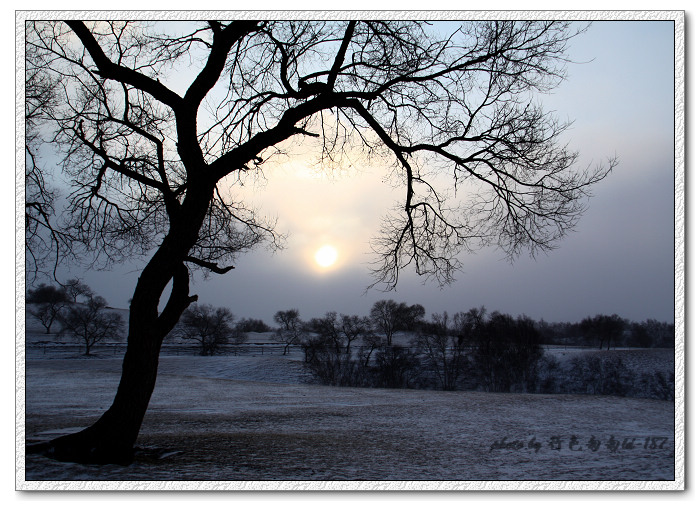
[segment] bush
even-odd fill
[[[308,366],[311,372],[318,381],[324,385],[343,386],[366,386],[367,382],[364,373],[362,364],[350,354],[337,351],[334,347],[327,345],[317,348],[312,359],[308,362]]]
[[[642,394],[634,397],[642,397],[654,399],[669,400],[673,400],[675,395],[675,383],[672,371],[656,371],[653,373],[643,373],[640,377],[640,384],[638,388]]]
[[[558,393],[561,391],[562,373],[562,367],[552,356],[543,356],[538,362],[536,385],[535,393]]]
[[[576,357],[572,360],[568,376],[569,380],[565,386],[565,393],[576,393],[610,395],[625,396],[631,393],[633,388],[633,376],[620,357],[603,357],[592,355],[583,355]]]
[[[476,345],[473,356],[474,369],[481,386],[484,390],[499,392],[518,392],[533,391],[536,384],[538,363],[543,353],[539,343],[539,333],[531,319],[521,316],[517,320],[508,315],[494,312],[486,323],[480,325],[475,334]]]
[[[377,350],[374,364],[371,368],[372,380],[372,386],[382,388],[414,388],[416,382],[420,374],[420,359],[409,349],[397,346],[382,346]]]

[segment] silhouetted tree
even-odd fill
[[[476,338],[477,342],[473,354],[474,368],[486,390],[498,392],[509,392],[513,390],[525,390],[534,385],[538,363],[543,353],[539,344],[540,340],[538,332],[532,319],[522,316],[516,319],[509,315],[496,312],[490,314],[488,320],[478,327]]]
[[[302,340],[303,326],[298,309],[288,309],[290,310],[276,312],[273,319],[279,326],[276,333],[277,337],[285,344],[283,355],[288,354],[291,345],[301,344]]]
[[[653,343],[653,339],[643,324],[636,322],[632,322],[630,325],[630,334],[627,340],[627,345],[636,347],[647,348],[651,347]]]
[[[40,155],[42,148],[48,144],[46,137],[50,138],[50,132],[45,131],[46,123],[51,121],[60,101],[61,76],[45,72],[45,64],[52,56],[50,50],[37,45],[27,44],[25,48],[26,53],[25,86],[25,239],[25,266],[27,279],[32,282],[40,273],[55,277],[56,268],[61,260],[70,253],[74,240],[67,231],[59,226],[55,214],[55,205],[58,194],[56,187],[51,183],[52,175],[47,164],[43,162]]]
[[[344,386],[355,386],[362,385],[364,381],[364,368],[360,358],[354,357],[350,350],[350,343],[360,335],[362,327],[362,322],[359,317],[340,316],[335,312],[327,312],[323,317],[313,318],[304,324],[304,329],[310,333],[303,341],[302,346],[305,352],[305,361],[311,371],[319,381],[325,384]]]
[[[34,307],[28,307],[27,311],[41,323],[44,327],[47,334],[51,334],[51,328],[55,320],[58,318],[61,311],[68,303],[69,299],[64,289],[45,284],[42,284],[37,287],[29,290],[26,297],[26,302]]]
[[[394,334],[397,330],[399,322],[399,315],[398,304],[392,300],[380,300],[374,303],[370,311],[370,317],[373,324],[377,331],[384,335],[388,346],[392,346],[392,339]]]
[[[368,318],[355,315],[347,315],[341,314],[338,326],[342,337],[345,343],[345,353],[350,355],[351,349],[351,344],[360,337],[368,333],[371,329],[370,322]]]
[[[377,257],[373,272],[377,283],[393,289],[401,269],[412,266],[417,273],[443,284],[453,281],[458,252],[494,242],[509,256],[551,248],[578,220],[591,185],[605,177],[614,164],[575,170],[576,154],[557,142],[566,127],[533,101],[533,92],[550,91],[564,78],[565,50],[574,33],[565,21],[471,21],[445,35],[422,21],[257,21],[249,19],[181,25],[116,21],[29,22],[24,26],[29,69],[36,71],[38,80],[62,81],[55,89],[56,102],[42,126],[61,152],[65,181],[71,183],[64,230],[91,255],[110,264],[138,256],[148,257],[131,299],[128,341],[121,380],[113,404],[92,427],[37,448],[58,459],[97,462],[129,461],[155,383],[160,349],[163,339],[196,297],[189,294],[189,269],[218,273],[228,272],[235,256],[267,240],[278,246],[273,224],[265,221],[234,197],[233,189],[253,178],[287,143],[319,138],[320,160],[332,162],[350,154],[348,145],[391,160],[392,173],[405,189],[405,202],[387,221],[373,244]],[[431,176],[434,170],[453,179],[449,189],[467,193],[456,202],[447,199]]]
[[[382,338],[374,333],[370,329],[362,335],[362,341],[358,353],[358,358],[363,367],[368,368],[372,360],[372,356],[375,351],[382,348],[385,344]]]
[[[404,303],[400,303],[399,306],[399,321],[398,330],[409,331],[414,331],[419,327],[422,320],[425,315],[425,310],[423,306],[419,304],[408,306]]]
[[[323,317],[310,319],[305,325],[305,329],[315,335],[314,342],[317,346],[321,346],[341,354],[342,348],[340,325],[337,312],[333,311],[326,313]]]
[[[56,286],[45,284],[40,284],[39,286],[28,290],[26,296],[26,303],[33,304],[56,302],[67,302],[68,298],[65,289],[56,287]]]
[[[414,343],[417,349],[423,356],[432,373],[436,378],[442,390],[455,390],[460,379],[466,371],[468,363],[468,337],[457,333],[455,322],[460,317],[456,315],[455,320],[451,320],[445,311],[443,314],[433,314],[432,321],[424,323],[419,334],[415,338]]]
[[[66,293],[71,299],[76,304],[78,297],[82,296],[86,298],[90,298],[93,294],[93,293],[89,286],[81,281],[80,279],[74,278],[67,281],[64,287]]]
[[[370,311],[370,319],[376,330],[385,336],[386,344],[391,346],[394,334],[399,331],[404,330],[413,330],[419,323],[425,313],[425,309],[420,305],[407,306],[406,303],[398,303],[393,300],[380,300],[374,303]]]
[[[598,315],[594,317],[588,317],[580,322],[580,328],[584,336],[599,342],[599,349],[603,349],[604,342],[607,342],[607,349],[609,350],[613,342],[617,343],[621,338],[624,332],[626,324],[625,320],[616,315]]]
[[[478,308],[473,308],[466,312],[461,312],[454,315],[453,320],[455,335],[461,338],[459,342],[463,342],[470,346],[476,345],[477,338],[487,319],[486,308],[482,306]]]
[[[243,318],[237,322],[236,328],[244,332],[266,333],[272,331],[272,328],[263,321],[264,320],[249,318]]]
[[[99,342],[107,340],[118,340],[123,339],[124,321],[120,313],[107,311],[107,301],[102,296],[92,296],[83,304],[74,304],[64,310],[60,315],[60,321],[62,325],[61,335],[68,334],[82,341],[85,346],[84,355],[89,356],[91,348]]]
[[[675,344],[675,340],[674,325],[656,320],[652,319],[648,319],[640,324],[652,339],[652,346],[658,348],[673,348]]]
[[[193,340],[200,344],[200,356],[215,355],[224,345],[231,342],[242,341],[234,325],[234,316],[228,308],[222,307],[215,308],[208,304],[201,305],[193,304],[182,315],[178,328],[178,332],[183,339]]]

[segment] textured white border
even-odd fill
[[[675,279],[675,415],[676,422],[675,435],[675,475],[680,489],[685,489],[685,459],[686,455],[685,432],[685,404],[686,398],[685,389],[685,281],[685,115],[685,28],[683,12],[678,12],[679,17],[675,21],[675,70],[674,74],[675,84],[675,139],[675,265],[674,269]]]
[[[685,484],[685,271],[685,101],[684,87],[685,69],[685,27],[683,11],[134,11],[16,11],[16,77],[15,81],[16,147],[16,232],[15,247],[16,291],[15,295],[16,317],[15,361],[16,393],[16,490],[154,490],[161,491],[184,490],[291,491],[306,490],[341,491],[351,490],[372,491],[391,490],[395,491],[528,490],[606,491],[613,490],[685,490]],[[277,481],[240,482],[232,481],[191,482],[185,481],[149,482],[61,482],[57,481],[29,482],[24,480],[25,458],[25,346],[24,341],[25,305],[24,204],[25,199],[24,184],[25,157],[24,150],[24,53],[25,21],[35,19],[106,19],[123,18],[128,14],[129,19],[186,20],[218,18],[255,19],[408,19],[435,20],[494,19],[647,20],[670,20],[675,22],[675,333],[675,481],[505,481],[365,481],[353,482]]]
[[[21,489],[24,478],[25,428],[25,315],[25,247],[24,227],[25,217],[23,213],[25,198],[25,162],[26,155],[24,150],[25,118],[25,77],[24,46],[25,36],[24,23],[19,12],[16,21],[15,48],[16,64],[15,87],[15,118],[16,122],[15,141],[15,173],[16,185],[15,220],[16,224],[15,251],[15,272],[16,276],[15,293],[15,380],[16,399],[15,403],[16,419],[15,433],[16,489]]]

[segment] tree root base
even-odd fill
[[[109,446],[88,441],[84,438],[74,438],[70,435],[65,437],[60,437],[50,441],[26,445],[26,454],[39,454],[57,461],[99,465],[112,464],[126,466],[134,462],[134,449],[131,445],[127,447],[114,444]]]

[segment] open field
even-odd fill
[[[227,356],[223,357],[162,357],[158,382],[141,433],[137,461],[129,466],[85,466],[55,462],[37,455],[26,456],[26,480],[181,481],[323,481],[452,480],[637,481],[674,480],[674,402],[599,396],[507,394],[468,392],[342,388],[293,383],[303,376],[303,365],[293,357]],[[120,374],[120,358],[28,359],[26,363],[26,441],[43,440],[87,425],[110,405]]]

